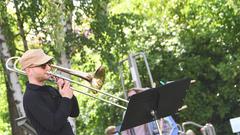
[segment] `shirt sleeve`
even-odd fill
[[[60,103],[56,112],[54,113],[49,109],[39,95],[33,95],[30,97],[29,95],[29,98],[25,99],[25,105],[32,116],[41,126],[50,131],[57,131],[65,125],[63,124],[66,124],[68,116],[70,115],[71,111],[71,99],[63,97],[60,102]]]
[[[79,112],[79,107],[78,102],[75,96],[73,96],[71,100],[72,104],[71,108],[71,112],[70,116],[73,117],[77,117],[78,116],[80,111]]]
[[[71,99],[71,108],[70,117],[77,117],[78,116],[80,111],[79,112],[79,107],[77,99],[73,94],[73,97]],[[52,91],[56,92],[58,95],[59,96],[62,98],[62,97],[57,89],[54,88],[50,86],[51,89],[54,89]]]

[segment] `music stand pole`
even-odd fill
[[[152,109],[151,114],[154,118],[155,123],[156,123],[159,134],[160,135],[162,135],[162,132],[159,124],[157,120],[156,112],[153,110]]]

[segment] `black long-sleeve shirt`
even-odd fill
[[[61,97],[60,93],[54,88],[50,86],[40,86],[28,83],[26,85],[26,92],[24,93],[23,102],[25,112],[27,117],[30,121],[35,130],[37,131],[38,135],[74,135],[70,124],[67,119],[69,116],[73,117],[77,117],[79,114],[79,109],[77,100],[75,96],[72,97],[72,99]]]

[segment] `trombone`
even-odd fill
[[[91,87],[90,87],[79,82],[63,76],[64,75],[57,74],[52,72],[48,72],[51,76],[63,79],[68,81],[71,83],[73,83],[83,87],[87,88],[95,93],[100,93],[104,95],[118,100],[126,103],[127,105],[129,101],[119,97],[118,97],[102,91],[100,89],[102,86],[104,81],[105,73],[104,67],[100,66],[95,72],[94,74],[91,74],[75,70],[70,69],[55,65],[51,65],[52,68],[56,68],[56,69],[69,74],[72,75],[79,77],[87,81],[91,84]],[[7,69],[13,72],[15,72],[19,74],[26,75],[25,71],[21,70],[18,68],[17,67],[20,57],[15,56],[17,57],[12,57],[8,58],[5,64]],[[77,89],[73,87],[70,87],[72,90],[77,92],[88,96],[102,101],[110,104],[125,110],[128,108],[124,106],[113,102],[114,101],[107,100],[88,93]],[[51,79],[48,80],[52,81]]]

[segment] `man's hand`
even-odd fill
[[[67,81],[62,79],[58,79],[57,82],[57,86],[58,84],[60,94],[62,97],[66,97],[70,99],[73,97],[73,92],[70,88],[70,84],[69,81]]]

